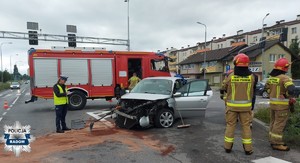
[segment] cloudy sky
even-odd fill
[[[197,45],[195,43],[204,41],[204,27],[195,23],[199,21],[207,25],[207,41],[215,37],[221,37],[223,33],[227,36],[236,34],[236,31],[240,30],[249,31],[261,28],[262,24],[262,20],[266,13],[271,13],[265,21],[268,26],[273,24],[277,21],[283,19],[287,21],[296,20],[296,15],[300,14],[299,8],[300,4],[300,0],[253,0],[249,1],[243,0],[130,0],[130,28],[131,50],[150,51],[164,50],[171,47],[178,48]],[[113,38],[127,39],[127,4],[122,0],[14,0],[1,0],[0,11],[0,31],[8,31],[27,32],[26,25],[27,21],[34,22],[38,22],[42,33],[49,34],[66,34],[66,24],[77,25],[77,36],[84,36]],[[10,56],[12,59],[12,65],[17,64],[22,74],[26,73],[28,68],[27,61],[27,50],[31,47],[26,40],[2,39],[1,37],[0,42],[14,42],[10,45],[6,44],[2,46],[3,58],[3,68],[10,71]],[[94,47],[104,47],[108,50],[126,50],[126,46],[112,46],[92,44],[77,44],[77,46]],[[51,42],[44,42],[40,41],[38,46],[34,46],[34,48],[51,48],[51,46],[67,46],[67,43]]]

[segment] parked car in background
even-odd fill
[[[264,82],[258,82],[256,86],[256,95],[262,96],[264,98],[268,98],[269,97],[269,93],[268,95],[267,91],[264,90],[265,84]]]
[[[119,102],[120,108],[114,111],[114,117],[116,125],[121,128],[125,128],[129,129],[136,126],[139,127],[146,127],[153,126],[163,128],[167,128],[172,126],[175,119],[180,117],[179,110],[183,118],[204,118],[206,109],[210,98],[208,94],[208,80],[194,80],[183,85],[181,78],[173,77],[150,77],[142,80],[133,88],[131,92],[122,96]]]
[[[11,89],[20,89],[20,83],[18,82],[12,82],[10,86]]]
[[[23,83],[28,84],[29,82],[29,80],[27,80]]]
[[[298,96],[299,98],[300,92],[300,79],[296,79],[298,80],[293,80],[293,82],[296,88],[295,93],[297,98]]]

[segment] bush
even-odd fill
[[[284,134],[284,139],[288,142],[293,143],[297,145],[300,145],[300,108],[298,103],[298,107],[296,104],[295,108],[295,112],[291,114],[286,126]]]
[[[300,99],[297,99],[297,102],[295,106],[295,112],[291,114],[285,128],[284,133],[284,140],[287,142],[292,143],[290,144],[300,145]],[[255,114],[254,117],[262,121],[267,124],[271,123],[270,122],[270,108],[260,108],[258,109],[257,109]]]
[[[11,88],[10,87],[10,83],[0,83],[0,91],[7,89]]]
[[[261,108],[257,109],[254,115],[254,117],[258,119],[267,124],[271,123],[270,122],[270,109],[268,108]]]

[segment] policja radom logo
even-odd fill
[[[34,141],[35,139],[36,138],[31,135],[30,134],[30,125],[22,126],[20,122],[18,121],[16,121],[13,126],[4,125],[4,134],[5,135],[0,138],[0,142],[6,143],[5,144],[5,148],[4,146],[5,151],[10,151],[14,152],[17,157],[19,157],[22,151],[29,152],[31,151],[30,143]]]

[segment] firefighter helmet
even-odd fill
[[[286,58],[281,58],[277,60],[274,65],[274,69],[281,70],[287,72],[290,65],[290,64]]]
[[[249,64],[250,59],[249,58],[246,54],[241,53],[237,55],[236,55],[233,60],[234,65],[238,67],[248,67],[249,65]]]

